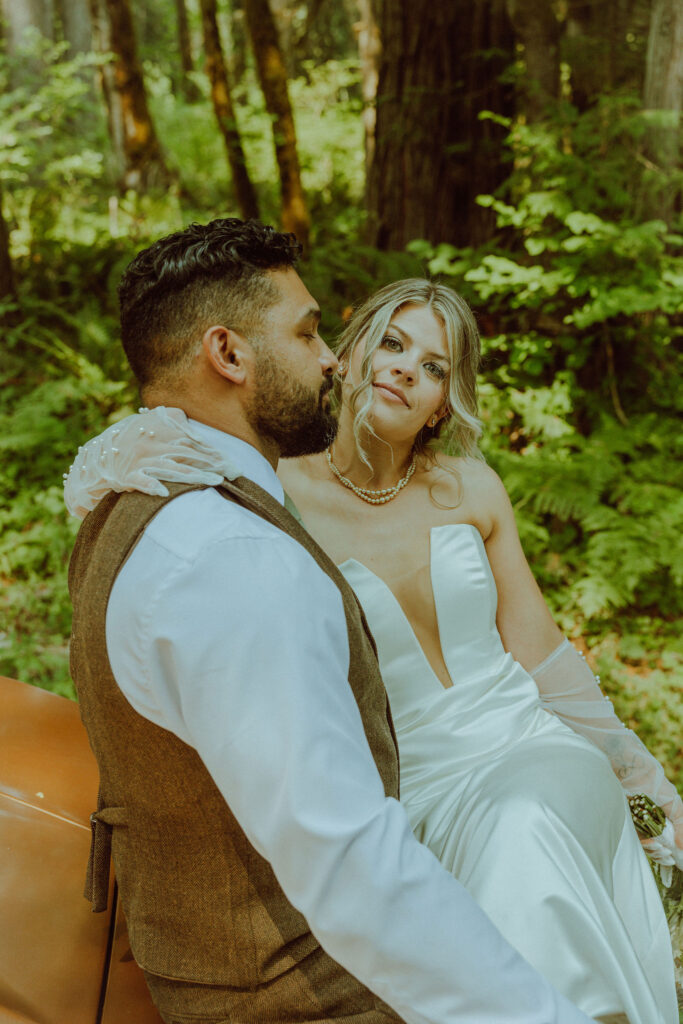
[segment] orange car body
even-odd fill
[[[150,998],[141,970],[133,959],[112,873],[109,906],[107,912],[94,915],[82,894],[90,842],[89,817],[97,803],[98,771],[76,703],[6,677],[0,677],[0,1024],[163,1024]]]

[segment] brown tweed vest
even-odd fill
[[[74,608],[71,665],[83,717],[101,774],[100,805],[93,824],[93,846],[88,884],[95,909],[102,909],[103,874],[109,873],[109,842],[134,956],[147,973],[152,992],[165,1020],[210,1020],[257,1024],[344,1021],[348,1024],[386,1024],[400,1020],[384,1003],[323,952],[304,919],[288,902],[269,865],[250,844],[194,749],[135,712],[116,685],[106,653],[105,612],[114,579],[150,520],[168,500],[197,486],[170,484],[168,499],[136,493],[109,494],[83,521],[70,564],[69,585]],[[366,735],[388,796],[398,795],[398,763],[395,736],[369,630],[355,595],[329,558],[281,504],[252,482],[240,477],[217,488],[225,498],[240,503],[298,540],[342,592],[350,643],[349,681],[360,709]]]

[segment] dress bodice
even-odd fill
[[[387,689],[399,739],[403,780],[411,773],[411,737],[428,728],[434,755],[440,739],[447,747],[451,760],[454,748],[463,767],[522,737],[528,729],[549,718],[541,708],[534,680],[504,648],[496,626],[497,590],[481,535],[474,525],[453,524],[434,528],[430,532],[430,571],[442,656],[454,686],[445,690],[431,667],[404,612],[387,583],[361,563],[351,558],[338,566],[358,596],[377,644],[381,671]]]

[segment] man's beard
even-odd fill
[[[259,435],[272,441],[278,446],[281,457],[286,458],[318,453],[326,449],[336,437],[338,424],[325,399],[332,386],[332,378],[326,378],[319,391],[309,390],[284,369],[279,367],[271,357],[260,353],[258,359],[258,387],[247,411],[250,424]]]

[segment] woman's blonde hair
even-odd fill
[[[361,381],[350,395],[350,404],[354,417],[353,429],[357,447],[363,461],[370,466],[362,444],[362,435],[366,432],[376,435],[367,418],[373,402],[372,385],[372,362],[374,354],[381,344],[393,315],[405,305],[427,306],[442,323],[449,355],[450,367],[445,389],[447,413],[434,427],[424,426],[415,440],[414,451],[433,460],[436,450],[446,449],[450,454],[480,458],[478,442],[482,432],[477,403],[477,373],[480,361],[480,339],[474,316],[465,301],[449,287],[419,278],[410,278],[388,285],[378,291],[354,312],[337,342],[337,357],[348,365],[352,354],[358,344],[364,342],[365,346],[361,367]]]

